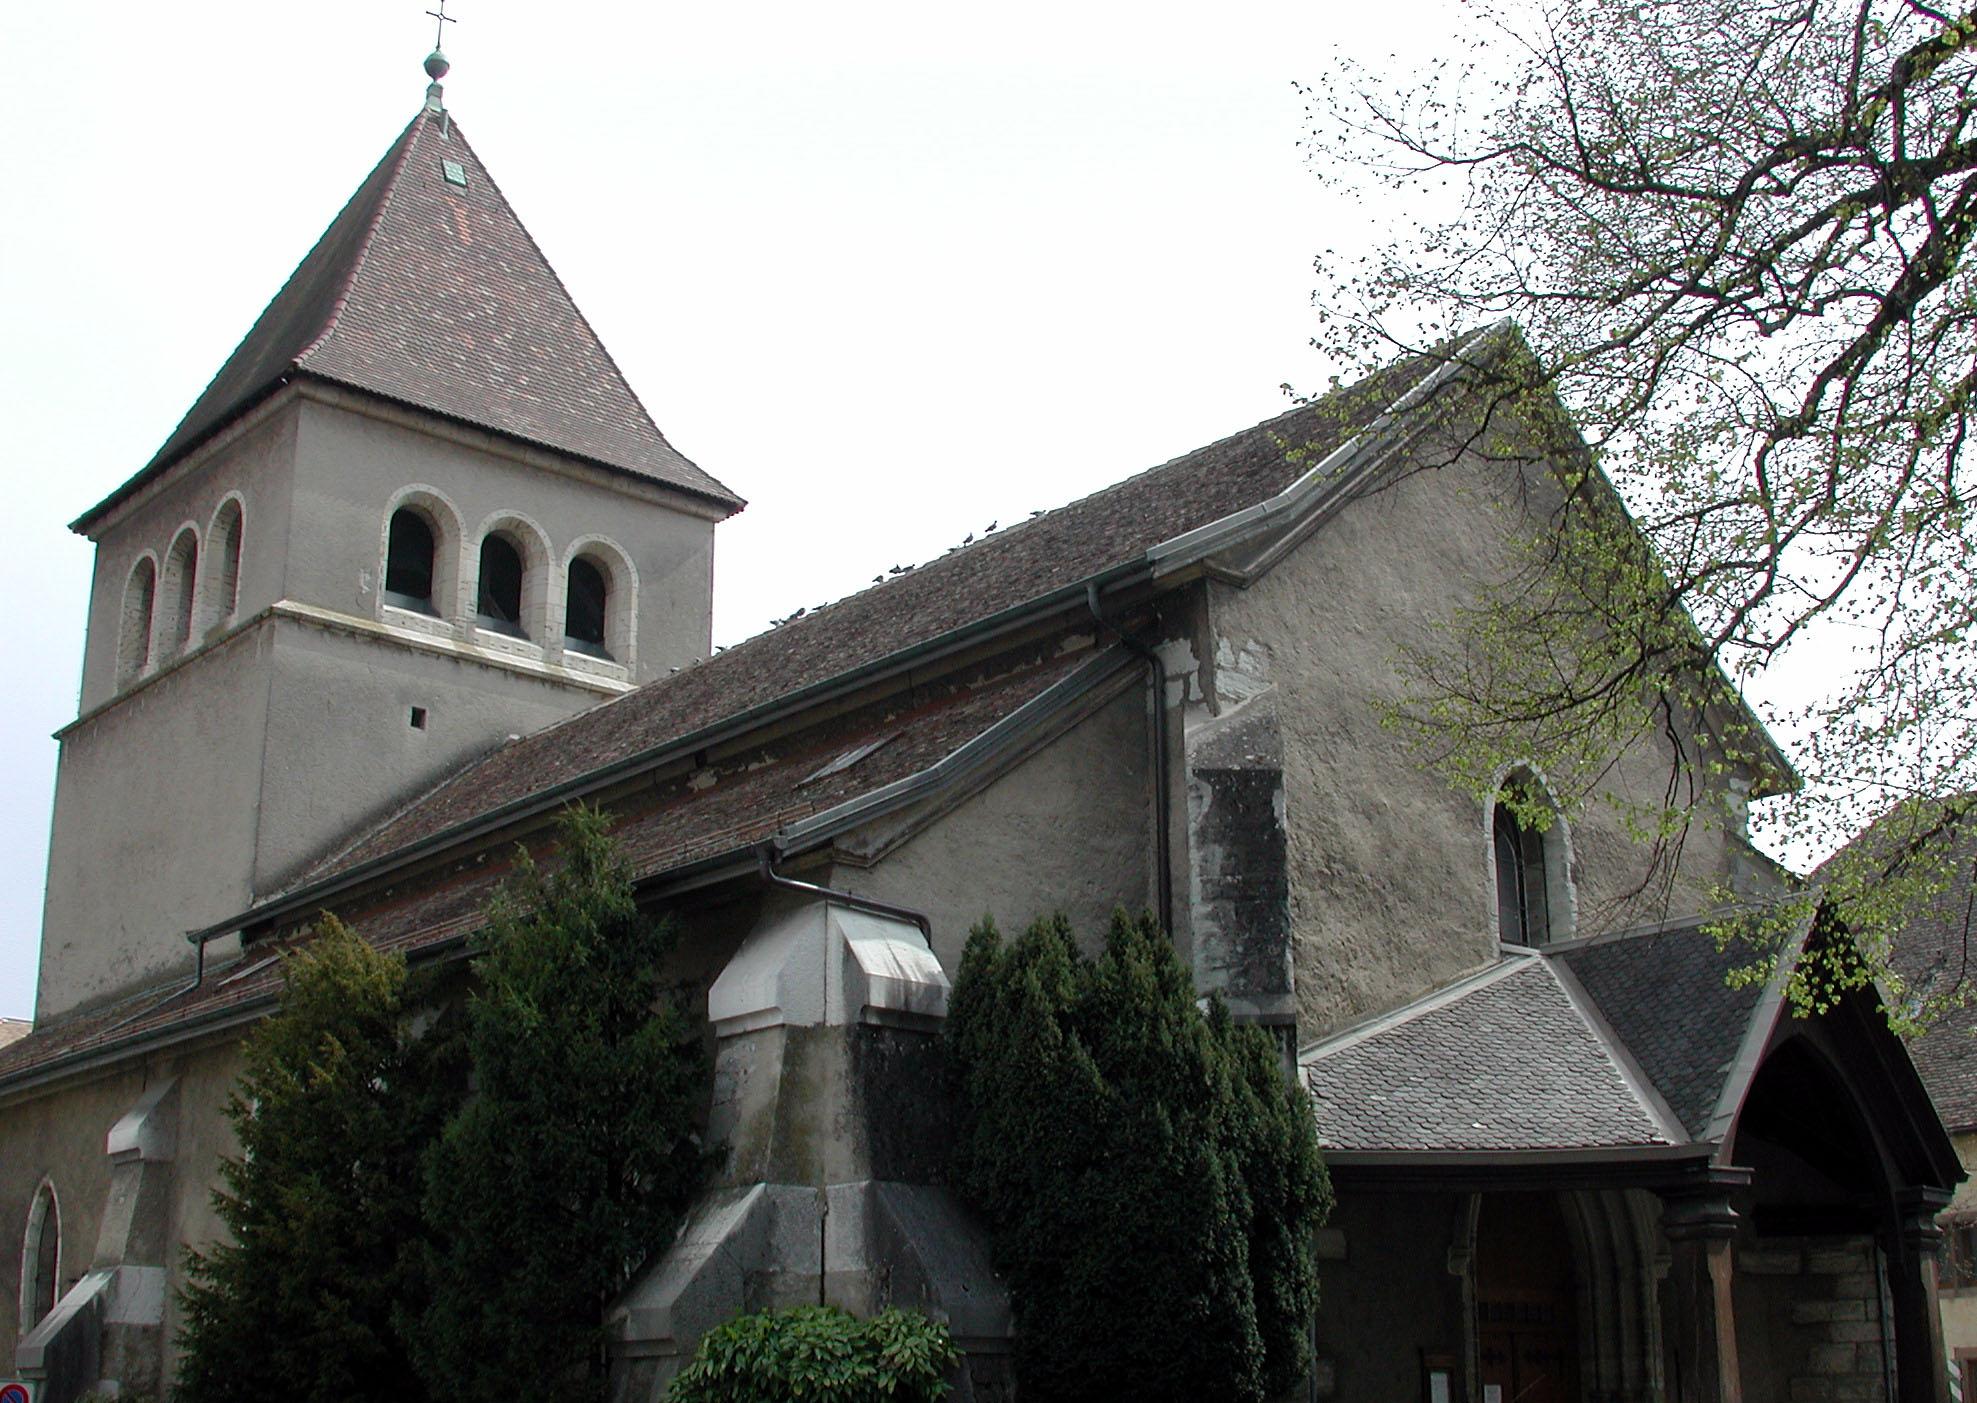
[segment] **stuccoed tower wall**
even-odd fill
[[[100,528],[80,717],[62,732],[37,1009],[41,1021],[159,979],[193,961],[184,933],[241,912],[254,898],[281,888],[340,840],[508,736],[531,732],[709,652],[713,517],[679,495],[481,437],[423,431],[409,416],[297,397],[248,436],[179,473]],[[185,522],[207,523],[229,501],[242,509],[240,568],[233,608],[219,612],[216,579],[201,580],[194,634],[181,651],[154,639],[150,666],[120,683],[118,649],[126,583],[139,559],[164,556]],[[566,653],[562,647],[562,572],[576,549],[617,549],[625,560],[634,644],[622,662]],[[477,627],[472,592],[478,543],[490,521],[532,530],[544,554],[529,567],[549,608],[524,640]],[[456,586],[431,617],[387,605],[380,590],[389,515],[410,490],[443,520],[438,575]]]
[[[1007,1396],[1010,1320],[1007,1293],[990,1266],[985,1235],[937,1180],[947,1145],[938,1031],[946,1013],[949,983],[922,932],[912,922],[819,898],[774,903],[748,935],[709,992],[709,1013],[717,1040],[710,1139],[727,1158],[669,1251],[636,1280],[611,1315],[617,1403],[657,1403],[707,1330],[741,1313],[805,1304],[834,1304],[864,1316],[895,1306],[922,1310],[945,1322],[967,1356],[954,1397],[974,1401]]]

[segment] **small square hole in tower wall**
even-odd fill
[[[409,717],[409,724],[414,729],[423,730],[427,728],[428,718],[428,709],[421,706],[411,706]]]

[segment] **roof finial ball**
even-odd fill
[[[424,61],[424,69],[431,81],[427,91],[427,107],[429,111],[443,112],[441,80],[450,70],[450,63],[443,51],[444,24],[458,22],[455,18],[445,14],[445,0],[439,0],[439,8],[425,12],[436,20],[436,28],[434,48]]]

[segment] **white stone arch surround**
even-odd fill
[[[1482,851],[1488,900],[1487,917],[1492,934],[1501,942],[1505,936],[1500,928],[1497,869],[1494,840],[1494,818],[1497,805],[1506,788],[1517,787],[1539,800],[1550,813],[1550,823],[1542,834],[1548,926],[1547,944],[1572,939],[1576,931],[1576,883],[1573,877],[1573,856],[1571,826],[1550,784],[1535,766],[1527,762],[1515,762],[1498,768],[1481,815]]]
[[[115,678],[119,690],[152,671],[156,661],[153,640],[160,576],[158,556],[147,548],[136,556],[126,574],[119,608]]]
[[[198,523],[187,519],[175,528],[161,566],[153,613],[154,627],[150,655],[161,664],[189,650],[199,633],[199,574],[204,567],[202,534]]]
[[[490,534],[506,535],[520,550],[524,574],[521,597],[521,628],[528,641],[538,645],[561,642],[561,598],[555,599],[555,630],[551,630],[552,577],[560,589],[562,575],[546,531],[525,513],[503,510],[488,515],[473,534],[469,549],[473,583],[464,604],[469,615],[477,611],[479,562],[481,545]]]
[[[580,558],[587,558],[603,570],[607,579],[606,644],[611,660],[629,671],[635,670],[638,638],[639,578],[629,554],[608,537],[593,533],[577,537],[565,551],[551,600],[555,639],[562,640],[570,565]]]
[[[201,563],[201,579],[199,587],[199,619],[194,623],[197,631],[211,631],[231,621],[238,613],[240,580],[246,525],[244,494],[237,490],[224,494],[209,517]]]
[[[461,511],[445,492],[426,484],[412,484],[401,489],[388,500],[379,522],[376,601],[379,617],[400,623],[423,620],[421,614],[384,603],[384,586],[391,520],[399,510],[409,508],[424,516],[434,535],[432,606],[438,619],[452,625],[471,615],[471,601],[465,598],[465,584],[472,576],[466,561],[467,540]]]
[[[56,1235],[53,1296],[59,1301],[63,1253],[60,1202],[52,1177],[43,1176],[31,1200],[23,1236],[17,1296],[17,1319],[18,1333],[25,1336],[37,1322],[28,1320],[29,1303],[38,1284],[36,1270],[45,1234],[52,1228]]]

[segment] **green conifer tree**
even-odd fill
[[[276,1398],[307,1403],[418,1403],[427,1396],[416,1382],[394,1313],[408,1291],[402,1248],[421,1234],[419,1159],[444,1116],[445,1097],[433,1045],[409,1037],[406,969],[402,958],[380,953],[327,915],[313,941],[285,961],[281,1007],[245,1040],[243,1074],[225,1109],[241,1152],[223,1161],[213,1204],[231,1239],[188,1254],[176,1392],[179,1403],[261,1403]]]
[[[438,1244],[429,1262],[429,1301],[419,1338],[420,1363],[435,1395],[451,1399],[514,1397],[601,1400],[606,1390],[603,1311],[643,1262],[668,1244],[705,1166],[692,1128],[705,1092],[704,1056],[687,1020],[664,993],[660,966],[673,941],[671,929],[637,910],[628,866],[598,811],[578,808],[565,815],[555,865],[546,871],[523,856],[477,943],[465,1033],[475,1089],[428,1158],[425,1208]]]
[[[956,981],[947,1032],[949,1061],[961,1105],[956,1179],[990,1224],[997,1263],[1010,1282],[1017,1321],[1016,1368],[1026,1399],[1257,1400],[1294,1382],[1309,1364],[1307,1332],[1316,1298],[1310,1240],[1331,1204],[1308,1103],[1283,1076],[1274,1048],[1260,1031],[1236,1027],[1218,1007],[1203,1017],[1186,972],[1153,920],[1118,914],[1098,961],[1083,958],[1063,917],[1039,921],[1016,943],[1005,947],[991,922],[973,932]]]

